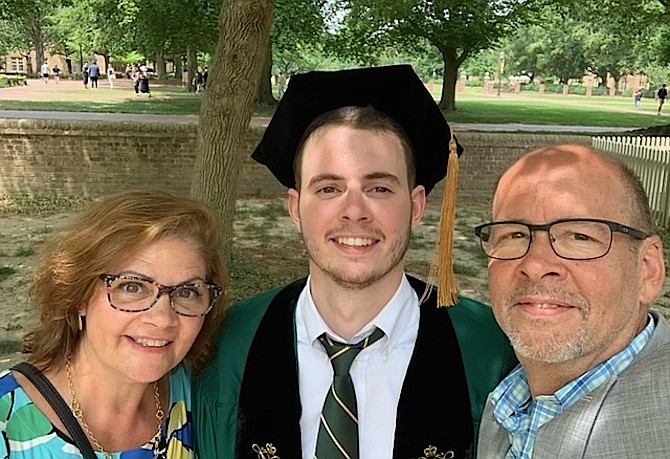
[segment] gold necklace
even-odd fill
[[[76,398],[72,375],[71,356],[70,354],[66,361],[66,373],[71,401],[70,406],[73,413],[81,424],[85,432],[92,442],[95,448],[108,459],[112,459],[112,454],[104,450],[102,446],[91,431],[88,425],[84,419],[82,410],[80,404]],[[150,442],[156,448],[160,440],[161,428],[164,416],[157,381],[153,382],[154,399],[156,410],[156,417],[158,420],[158,430],[156,434]]]

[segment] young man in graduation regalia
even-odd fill
[[[513,352],[486,305],[457,295],[452,308],[439,307],[436,292],[404,272],[403,261],[411,233],[421,222],[428,192],[446,175],[451,132],[435,101],[409,65],[333,72],[315,72],[294,76],[253,157],[265,165],[288,189],[288,208],[309,253],[310,276],[235,306],[221,335],[216,359],[194,383],[194,398],[198,451],[201,458],[279,458],[360,459],[460,458],[472,455],[480,416],[488,393],[515,364]],[[456,150],[463,151],[454,141],[452,161],[457,162]]]

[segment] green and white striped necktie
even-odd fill
[[[353,383],[349,372],[352,364],[357,355],[365,348],[384,336],[384,332],[377,328],[372,334],[358,343],[351,345],[332,341],[325,333],[318,338],[324,346],[332,364],[334,372],[334,379],[325,401],[320,421],[316,450],[315,459],[358,459],[359,455],[357,403]]]

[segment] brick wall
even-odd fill
[[[51,120],[0,120],[0,195],[82,195],[97,196],[137,187],[150,186],[165,188],[184,193],[189,191],[197,137],[196,126],[192,125],[148,123],[144,124],[59,121]],[[550,144],[571,142],[589,144],[591,137],[553,135],[461,132],[458,136],[465,149],[465,155],[461,158],[460,195],[475,198],[490,199],[500,173],[523,153]],[[253,162],[249,156],[263,131],[257,127],[248,132],[239,153],[244,159],[238,189],[240,195],[276,196],[285,194],[285,190],[264,167]]]
[[[550,145],[558,144],[571,143],[590,145],[592,137],[585,135],[569,135],[518,133],[482,133],[462,132],[457,135],[465,150],[463,155],[460,159],[459,195],[477,199],[491,199],[498,180],[503,171],[524,154],[530,151]]]

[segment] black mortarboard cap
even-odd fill
[[[446,175],[451,134],[449,126],[430,93],[409,64],[383,67],[355,69],[331,72],[311,72],[292,76],[287,89],[260,142],[251,157],[266,166],[282,184],[290,188],[295,188],[293,164],[298,145],[307,127],[319,115],[338,108],[349,106],[369,106],[388,115],[400,124],[406,132],[414,149],[416,161],[416,185],[424,185],[428,193]],[[462,147],[458,144],[458,155],[462,153]]]

